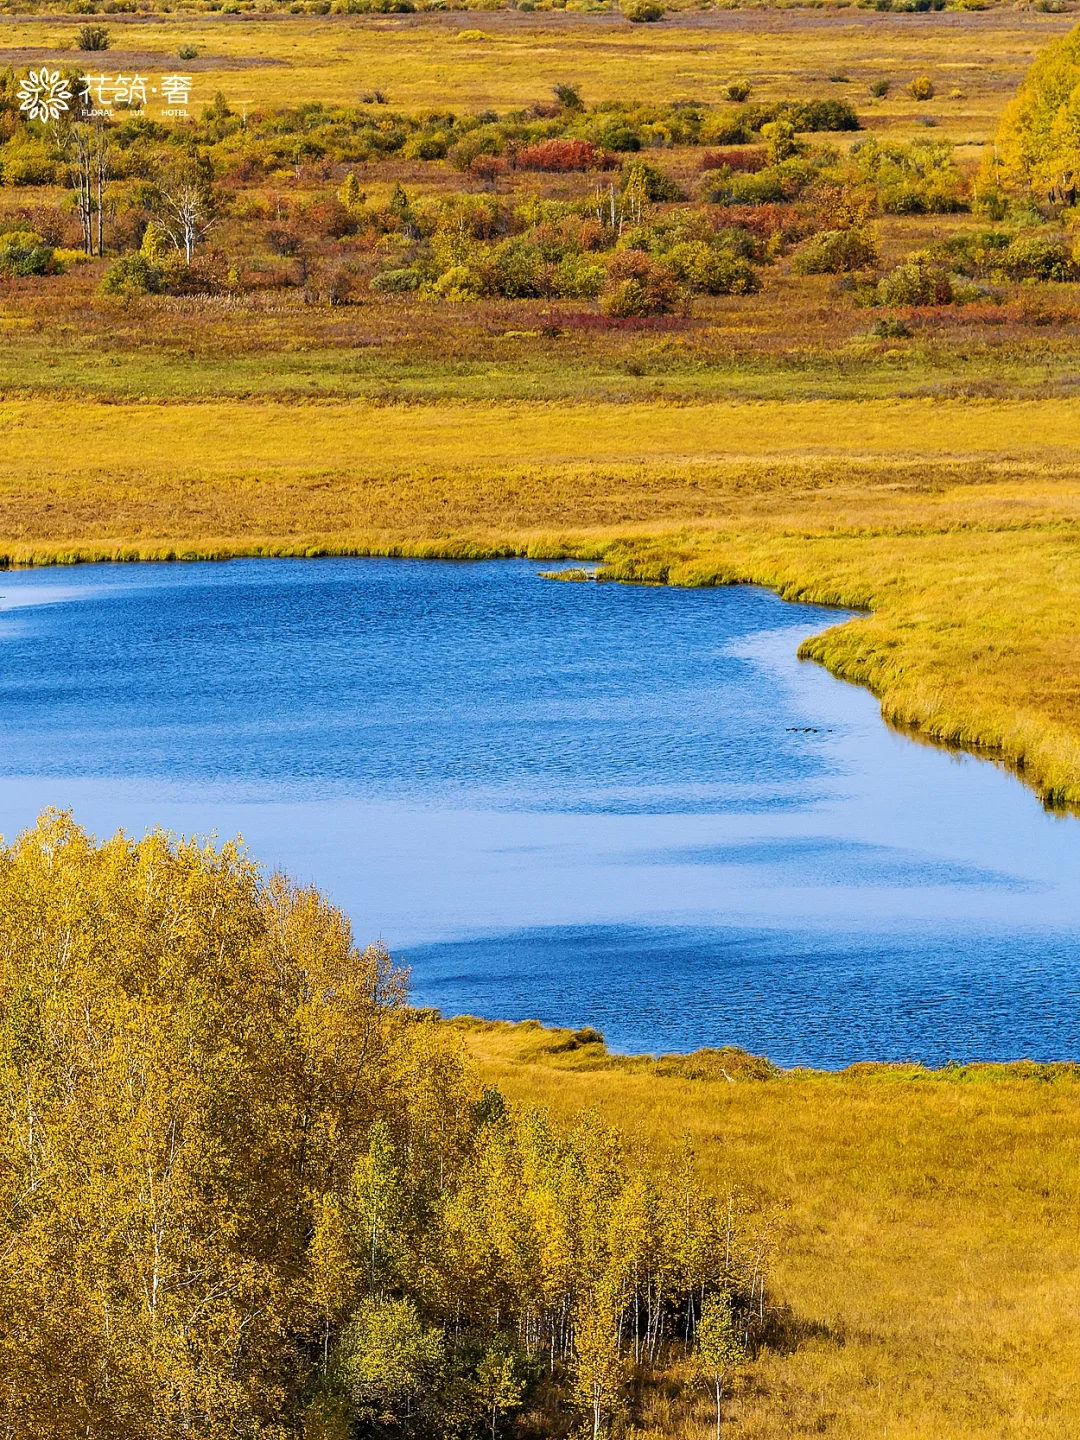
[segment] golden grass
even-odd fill
[[[660,404],[384,406],[328,402],[283,406],[263,403],[119,405],[25,399],[0,403],[0,473],[50,478],[69,474],[74,455],[83,474],[151,479],[171,472],[180,478],[239,478],[254,474],[398,473],[405,469],[579,465],[706,466],[716,461],[789,458],[995,460],[1043,465],[1080,462],[1075,400],[1055,399],[1024,401],[804,401],[664,406]]]
[[[177,69],[176,48],[183,42],[198,44],[208,68],[197,70],[191,103],[197,111],[218,88],[239,108],[311,101],[354,103],[377,87],[399,108],[505,109],[549,98],[551,85],[569,79],[581,85],[589,100],[636,98],[666,102],[683,96],[718,102],[731,79],[750,78],[759,98],[796,94],[849,95],[866,110],[866,83],[880,74],[894,78],[895,92],[872,112],[876,122],[915,134],[916,115],[930,111],[948,138],[987,137],[1035,53],[1049,38],[1070,28],[1070,17],[1001,8],[984,13],[882,15],[875,12],[724,11],[669,16],[661,26],[632,26],[616,15],[490,13],[376,17],[170,15],[108,19],[116,54],[153,52],[161,57],[161,74]],[[81,18],[25,18],[4,25],[0,61],[27,48],[70,47]],[[918,73],[932,73],[940,93],[932,106],[913,105],[902,87]],[[109,56],[75,53],[60,57],[111,74]],[[479,28],[493,36],[489,43],[461,43],[459,31]],[[263,58],[271,64],[238,70],[231,63]],[[850,84],[829,83],[828,76],[839,69],[849,76]]]
[[[837,1075],[797,1070],[768,1081],[687,1080],[639,1060],[612,1063],[597,1046],[558,1051],[567,1034],[517,1026],[459,1023],[486,1076],[517,1102],[544,1104],[561,1116],[588,1105],[661,1146],[691,1136],[708,1184],[748,1181],[762,1204],[782,1206],[783,1236],[773,1271],[776,1299],[791,1306],[804,1338],[788,1353],[768,1352],[751,1368],[730,1416],[728,1434],[741,1440],[778,1440],[821,1433],[853,1440],[1017,1440],[1028,1435],[1063,1440],[1080,1432],[1080,1236],[1075,1223],[1080,1177],[1073,1137],[1080,1122],[1080,1079],[1066,1067],[981,1067],[933,1073],[905,1067],[858,1067]],[[705,1423],[678,1433],[704,1437]]]

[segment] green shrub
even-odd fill
[[[797,140],[795,126],[788,120],[781,119],[761,125],[761,136],[765,144],[766,166],[775,166],[795,157],[800,154],[803,148]]]
[[[10,276],[34,276],[61,272],[64,268],[54,257],[54,251],[36,231],[14,231],[0,236],[0,273]]]
[[[619,188],[624,194],[634,190],[650,203],[659,203],[676,201],[683,198],[681,190],[675,181],[658,168],[647,162],[640,160],[636,160],[624,169]]]
[[[449,158],[454,168],[463,173],[469,171],[474,160],[481,156],[495,157],[500,149],[500,136],[494,127],[484,126],[468,134],[448,151]]]
[[[110,32],[103,26],[83,26],[78,31],[75,38],[76,47],[80,50],[86,52],[95,52],[107,50],[111,45],[111,39]]]
[[[798,186],[780,167],[768,167],[756,173],[738,173],[731,176],[726,186],[726,193],[721,197],[726,203],[755,205],[781,202],[797,193]]]
[[[584,103],[578,90],[574,85],[567,83],[559,83],[553,86],[553,93],[558,103],[565,109],[579,111],[584,109]]]
[[[103,294],[117,296],[129,296],[160,292],[163,287],[163,271],[140,252],[119,258],[110,268],[102,280],[101,289]]]
[[[752,87],[750,83],[745,81],[737,81],[729,84],[726,88],[725,94],[727,99],[735,103],[742,103],[748,100],[752,92]]]
[[[879,193],[880,208],[884,213],[901,215],[920,214],[941,214],[956,213],[966,208],[966,200],[962,192],[963,180],[942,175],[932,175],[925,178],[913,178],[881,186]]]
[[[445,158],[449,148],[449,137],[443,132],[416,134],[407,140],[401,151],[402,157],[407,160],[433,161]]]
[[[382,272],[374,276],[369,285],[373,291],[384,293],[404,293],[418,290],[424,282],[424,276],[417,267],[403,267]]]
[[[542,258],[536,247],[520,239],[514,239],[506,242],[497,249],[495,258],[494,289],[508,298],[529,298],[541,294],[544,288],[541,281]]]
[[[863,229],[825,231],[815,236],[805,244],[793,260],[793,268],[797,274],[834,274],[858,271],[874,267],[878,259],[878,248],[874,235]]]
[[[911,327],[904,321],[894,317],[887,317],[876,321],[870,333],[876,338],[910,338],[914,332]]]
[[[607,283],[600,300],[602,312],[615,317],[626,317],[669,313],[675,309],[680,299],[680,290],[675,274],[669,266],[657,263],[641,251],[617,251],[609,261]]]
[[[890,82],[886,77],[880,77],[871,81],[868,87],[868,91],[871,96],[875,98],[884,98],[888,94],[891,87]]]
[[[444,272],[436,279],[423,287],[423,294],[429,298],[435,298],[459,303],[478,299],[483,294],[484,286],[482,277],[468,265],[456,265]]]
[[[582,138],[586,138],[600,149],[616,153],[632,153],[641,149],[642,141],[636,129],[620,116],[609,114],[601,114],[580,119],[574,128],[582,132]]]
[[[49,147],[43,143],[26,139],[13,141],[1,149],[3,181],[9,186],[30,186],[55,184],[58,178],[58,166]]]
[[[728,110],[716,112],[704,117],[698,136],[700,143],[709,145],[728,146],[748,145],[755,137],[756,133],[750,119],[744,112]]]
[[[603,313],[618,318],[644,317],[654,312],[648,289],[644,283],[638,280],[628,279],[612,283],[604,293],[600,302]]]
[[[622,12],[625,18],[633,23],[655,23],[663,18],[665,11],[664,6],[655,0],[623,0],[622,7]]]
[[[567,256],[562,259],[556,268],[553,279],[554,293],[561,298],[574,299],[595,299],[601,292],[608,274],[603,267],[580,256]]]
[[[771,108],[776,111],[775,118],[787,120],[797,132],[849,132],[861,129],[857,113],[850,101],[837,99],[821,99],[802,102],[784,102]]]
[[[1001,267],[1010,280],[1068,281],[1076,277],[1076,267],[1067,248],[1059,241],[1047,236],[1029,236],[1013,238],[1002,258]]]
[[[735,294],[743,295],[756,293],[761,287],[760,278],[747,260],[703,241],[688,241],[676,245],[665,256],[666,263],[670,265],[676,276],[692,290],[714,295]]]
[[[971,205],[972,210],[994,221],[1002,221],[1009,212],[1009,203],[1007,194],[996,186],[991,185],[980,190],[974,195]]]
[[[921,306],[951,304],[954,299],[954,281],[946,268],[916,253],[878,282],[875,293],[876,303],[894,306]]]
[[[199,49],[197,45],[189,43],[185,43],[178,46],[177,56],[182,60],[192,60],[198,57]]]

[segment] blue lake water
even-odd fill
[[[846,617],[749,587],[695,591],[543,582],[530,562],[248,561],[214,564],[107,566],[0,575],[0,828],[10,837],[48,804],[68,807],[98,835],[157,824],[188,833],[242,834],[262,861],[319,885],[351,914],[359,943],[380,937],[412,968],[415,1001],[451,1011],[599,1026],[617,1049],[663,1051],[736,1042],[785,1064],[841,1065],[859,1059],[1065,1058],[1080,1054],[1080,822],[1046,815],[1030,792],[993,765],[913,743],[883,726],[874,698],[795,658],[800,639]]]

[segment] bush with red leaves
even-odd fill
[[[506,161],[496,156],[485,154],[481,154],[474,157],[469,164],[469,172],[478,177],[493,182],[506,171]]]
[[[704,171],[726,168],[734,172],[755,173],[766,167],[766,157],[763,149],[750,146],[742,146],[715,150],[706,150],[700,160],[699,168]]]
[[[606,158],[601,150],[587,140],[563,138],[544,141],[522,148],[515,157],[517,167],[521,169],[554,172],[582,171],[602,167]]]
[[[768,203],[759,205],[733,205],[725,207],[723,214],[724,227],[744,229],[760,239],[767,240],[778,234],[784,242],[792,242],[803,238],[821,228],[815,217],[796,206]]]
[[[672,313],[682,296],[675,274],[668,266],[655,262],[645,253],[635,250],[615,251],[608,264],[608,280],[600,300],[600,308],[606,315],[622,318]]]

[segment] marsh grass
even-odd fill
[[[488,1075],[512,1098],[542,1104],[561,1116],[584,1104],[673,1148],[690,1137],[705,1183],[722,1185],[749,1175],[757,1203],[777,1208],[782,1236],[774,1261],[777,1338],[745,1375],[728,1420],[728,1433],[742,1440],[777,1440],[824,1434],[859,1440],[882,1436],[912,1440],[1003,1440],[1034,1436],[1065,1440],[1080,1427],[1078,1308],[1080,1247],[1074,1222],[1080,1179],[1072,1136],[1080,1119],[1080,1080],[1073,1066],[970,1066],[931,1071],[908,1065],[858,1065],[839,1073],[755,1070],[689,1078],[648,1057],[610,1057],[600,1043],[574,1044],[573,1032],[463,1020],[454,1023]],[[651,1396],[651,1423],[659,1434],[702,1440],[708,1433],[708,1406],[669,1394]]]

